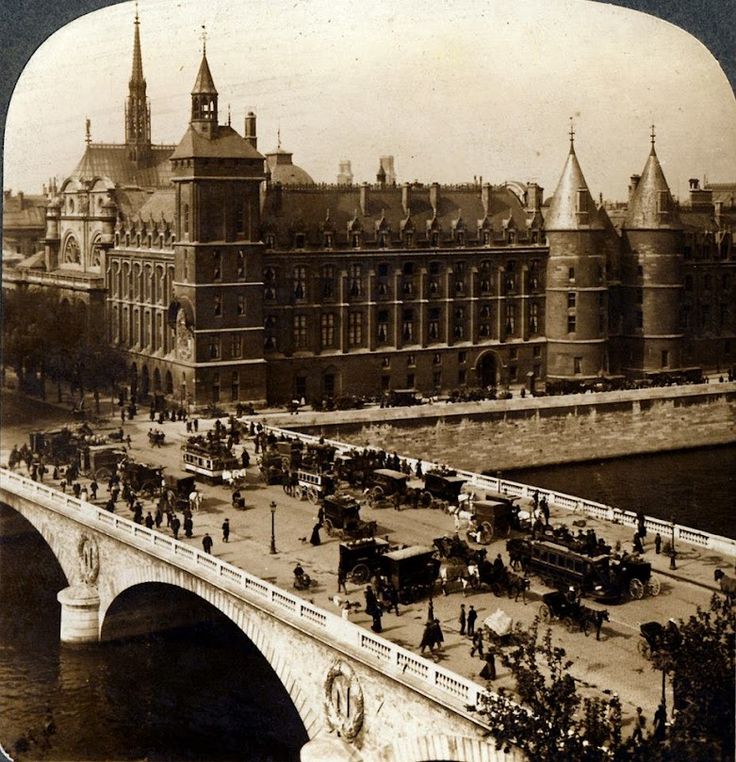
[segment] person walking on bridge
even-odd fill
[[[206,553],[210,554],[213,546],[213,541],[209,534],[206,532],[202,540],[202,545],[205,552]]]
[[[229,541],[230,529],[229,518],[225,518],[225,519],[222,525],[222,534],[223,542],[228,543]]]

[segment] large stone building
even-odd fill
[[[133,66],[125,115],[125,144],[88,144],[81,162],[48,205],[44,255],[32,266],[5,270],[5,286],[57,285],[69,296],[105,311],[111,341],[127,351],[132,385],[140,397],[158,391],[198,405],[246,400],[278,402],[413,388],[426,392],[462,387],[591,383],[606,377],[675,375],[731,366],[736,358],[736,309],[732,298],[736,257],[733,246],[734,202],[713,204],[712,190],[692,186],[690,204],[676,204],[671,195],[653,143],[642,173],[632,177],[628,204],[609,207],[594,202],[575,152],[572,132],[567,160],[551,202],[544,204],[542,188],[533,183],[443,185],[396,182],[392,157],[381,157],[375,183],[354,184],[348,162],[342,162],[337,184],[317,185],[281,146],[264,156],[257,151],[256,116],[246,114],[243,136],[219,119],[218,94],[204,53],[192,92],[189,124],[178,146],[153,146],[136,17]]]

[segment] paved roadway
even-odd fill
[[[322,534],[323,543],[315,548],[306,541],[316,520],[316,506],[285,495],[279,486],[266,487],[260,480],[252,442],[247,443],[251,455],[245,511],[231,507],[230,492],[226,487],[203,485],[204,501],[201,511],[194,516],[194,537],[187,541],[199,548],[205,531],[214,538],[213,554],[271,582],[293,591],[291,571],[298,560],[318,585],[304,595],[317,604],[337,612],[331,598],[337,591],[337,564],[339,540]],[[640,622],[688,616],[697,605],[707,605],[713,588],[712,570],[725,560],[685,546],[679,547],[678,571],[670,573],[666,556],[655,556],[650,535],[647,554],[663,584],[660,596],[609,607],[611,622],[604,623],[600,642],[581,633],[568,633],[560,623],[552,624],[554,640],[565,648],[573,663],[571,671],[583,691],[596,695],[617,692],[622,700],[627,723],[635,714],[635,706],[642,706],[650,720],[660,699],[661,679],[637,652]],[[469,592],[465,600],[459,590],[446,597],[439,592],[434,601],[435,615],[440,619],[446,641],[436,660],[454,671],[482,682],[478,675],[483,662],[469,656],[470,641],[460,635],[457,620],[460,603],[473,604],[479,613],[479,622],[500,607],[517,621],[528,625],[538,612],[541,594],[550,590],[533,577],[527,605],[483,592]],[[431,545],[432,538],[455,531],[450,516],[430,509],[375,509],[364,506],[361,517],[378,521],[378,534],[399,543]],[[60,424],[69,414],[4,392],[1,462],[6,463],[11,445],[27,441],[28,430]],[[165,422],[166,444],[152,451],[146,437],[151,424],[146,412],[124,426],[132,438],[131,454],[136,460],[159,463],[171,469],[180,469],[180,446],[186,436],[184,423]],[[383,615],[383,636],[417,653],[427,610],[427,601],[400,607],[400,616]],[[590,520],[586,523],[612,543],[619,539],[630,548],[631,530]],[[498,679],[488,687],[513,689],[513,679],[497,661]],[[269,555],[271,515],[269,504],[276,501],[276,555]],[[489,559],[501,552],[507,561],[504,539],[488,546]],[[230,518],[231,532],[229,544],[222,542],[221,527],[224,517]],[[349,599],[363,603],[362,587],[348,586]],[[351,617],[357,624],[368,627],[371,619],[361,611]],[[553,524],[577,518],[553,509]],[[200,433],[214,425],[211,421],[200,421]],[[120,501],[118,511],[132,517]],[[100,505],[107,495],[101,484]],[[117,428],[117,421],[101,428]]]

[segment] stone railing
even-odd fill
[[[476,713],[470,714],[466,709],[502,699],[469,680],[331,613],[211,555],[86,502],[6,469],[0,469],[0,488],[121,541],[164,562],[195,574],[212,585],[238,597],[290,626],[295,626],[306,634],[379,670],[387,676],[477,722],[483,722]]]
[[[485,491],[531,499],[534,493],[538,492],[540,499],[544,495],[550,504],[597,519],[634,528],[637,524],[636,513],[562,493],[508,480],[457,469],[457,473],[467,479],[467,487],[474,491]],[[723,554],[736,557],[736,540],[713,534],[652,517],[647,515],[645,522],[647,529],[653,532],[659,532],[664,539],[674,536],[675,540]],[[320,440],[337,448],[337,452],[344,453],[361,448],[341,442],[279,428],[265,427],[277,436],[283,435],[298,438],[304,442],[316,443]],[[421,461],[423,472],[441,465],[428,461]],[[419,460],[401,456],[415,469]]]

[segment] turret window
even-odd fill
[[[568,292],[567,297],[567,303],[568,309],[574,309],[576,306],[576,292]]]
[[[242,294],[237,297],[237,315],[241,316],[245,315],[246,311],[246,305],[245,298]]]
[[[213,251],[213,281],[220,281],[222,278],[222,259],[220,251]]]
[[[576,330],[576,315],[568,315],[567,320],[567,333],[574,333]]]
[[[242,249],[238,250],[237,257],[237,269],[236,274],[238,280],[244,280],[246,275],[245,258],[245,254]]]
[[[575,268],[573,267],[569,267],[568,270],[568,279],[571,283],[575,281]]]
[[[213,313],[214,311],[214,316],[218,317],[222,317],[222,296],[217,294],[214,298],[214,306]]]
[[[238,334],[233,334],[232,338],[231,349],[231,356],[236,359],[242,357],[242,337]]]

